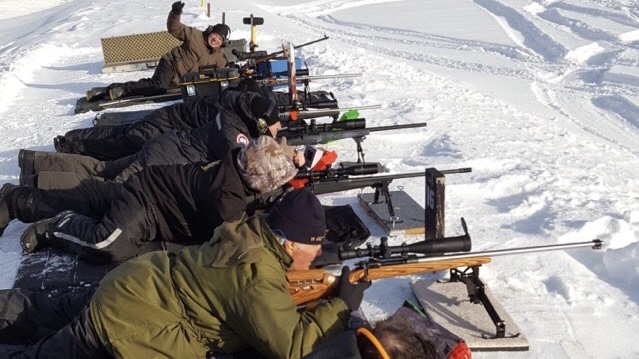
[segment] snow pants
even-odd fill
[[[74,173],[83,178],[99,177],[105,179],[114,179],[124,171],[137,159],[137,155],[135,154],[115,160],[107,161],[101,161],[89,156],[65,153],[45,152],[35,152],[34,156],[33,169],[35,174],[45,171],[50,172],[65,172]]]
[[[171,131],[185,131],[194,128],[198,128],[212,120],[218,112],[217,103],[217,98],[203,97],[190,104],[181,103],[163,107],[152,112],[143,118],[129,125],[109,126],[101,126],[69,131],[64,136],[66,152],[87,155],[102,160],[111,160],[123,157],[138,152],[146,142],[164,133]]]
[[[133,176],[116,196],[112,199],[103,215],[98,218],[72,212],[66,214],[57,220],[49,245],[78,255],[83,259],[91,263],[102,264],[113,262],[121,262],[152,250],[160,250],[164,249],[162,241],[154,241],[158,233],[157,211],[155,206],[148,197],[141,194],[136,188],[141,188],[138,178]],[[127,186],[132,189],[127,191]]]
[[[93,289],[81,289],[77,292],[60,295],[52,298],[48,293],[31,292],[19,289],[0,290],[0,357],[13,359],[32,358],[42,359],[65,358],[112,358],[102,344],[96,332],[87,306],[93,293]]]
[[[122,188],[122,183],[100,181],[92,179],[83,179],[75,178],[73,174],[67,174],[61,173],[71,180],[63,180],[64,176],[54,177],[61,183],[71,184],[67,190],[62,186],[56,187],[47,182],[44,187],[50,187],[55,189],[46,189],[20,186],[9,191],[4,198],[8,205],[10,219],[17,219],[25,223],[30,223],[53,217],[59,213],[68,210],[93,218],[101,218],[109,208],[112,200],[117,197]],[[40,178],[47,181],[47,175]]]

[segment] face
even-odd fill
[[[215,33],[210,33],[207,40],[208,41],[208,45],[212,48],[217,48],[221,46],[223,41],[222,37],[219,34]]]
[[[268,129],[272,137],[275,138],[278,132],[282,127],[280,120],[272,125],[268,126]]]
[[[292,249],[287,248],[287,250],[293,259],[292,270],[307,270],[310,268],[311,264],[322,252],[321,245],[316,245],[299,243],[295,242]]]

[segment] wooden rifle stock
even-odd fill
[[[433,272],[461,267],[466,267],[477,266],[488,263],[492,260],[488,257],[471,257],[469,258],[458,258],[412,263],[405,263],[375,266],[370,266],[367,268],[357,268],[352,270],[348,281],[354,283],[363,280],[374,280],[429,272]],[[287,279],[290,293],[298,306],[322,299],[327,299],[336,295],[336,289],[339,275],[328,272],[323,269],[313,269],[305,271],[293,271],[287,272]]]

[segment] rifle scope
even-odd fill
[[[356,119],[340,121],[335,121],[331,123],[323,124],[317,124],[314,118],[311,120],[310,124],[301,123],[299,124],[292,124],[283,129],[292,132],[329,132],[335,130],[349,130],[366,129],[366,120],[363,118],[358,118]]]
[[[384,168],[379,162],[372,162],[370,163],[362,163],[350,165],[346,167],[333,169],[331,168],[321,171],[300,170],[294,178],[307,178],[314,179],[333,178],[343,176],[353,175],[355,176],[376,174],[382,172]]]
[[[394,255],[404,256],[410,254],[438,255],[447,253],[458,252],[467,252],[471,250],[471,239],[468,233],[467,227],[464,219],[462,217],[462,226],[465,233],[463,235],[436,239],[429,239],[411,244],[403,244],[399,246],[388,246],[388,238],[382,236],[380,246],[373,246],[369,243],[365,249],[346,250],[340,249],[338,257],[342,260],[365,257],[370,257],[382,259],[389,259]]]

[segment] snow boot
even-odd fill
[[[68,153],[69,151],[66,141],[65,137],[61,135],[57,135],[59,136],[54,137],[53,141],[54,143],[54,147],[58,153]]]
[[[35,175],[34,163],[35,159],[35,151],[32,151],[24,149],[20,149],[18,156],[18,164],[20,169],[20,177],[19,182],[21,186],[24,185],[25,179],[29,176]]]
[[[9,203],[8,199],[10,191],[19,186],[13,185],[15,184],[5,183],[0,190],[0,236],[1,236],[11,220],[14,218],[11,210],[9,207]]]
[[[54,230],[57,224],[66,216],[72,213],[72,211],[64,211],[55,216],[54,217],[38,221],[30,225],[20,238],[20,244],[25,253],[32,253],[51,246],[51,243],[54,238]]]
[[[102,99],[106,97],[109,93],[109,91],[107,87],[94,87],[86,92],[86,99],[89,103],[90,102]]]
[[[129,92],[125,86],[123,85],[119,85],[121,86],[116,86],[110,89],[109,92],[109,99],[113,101],[118,99],[122,97],[126,97],[127,96]]]

